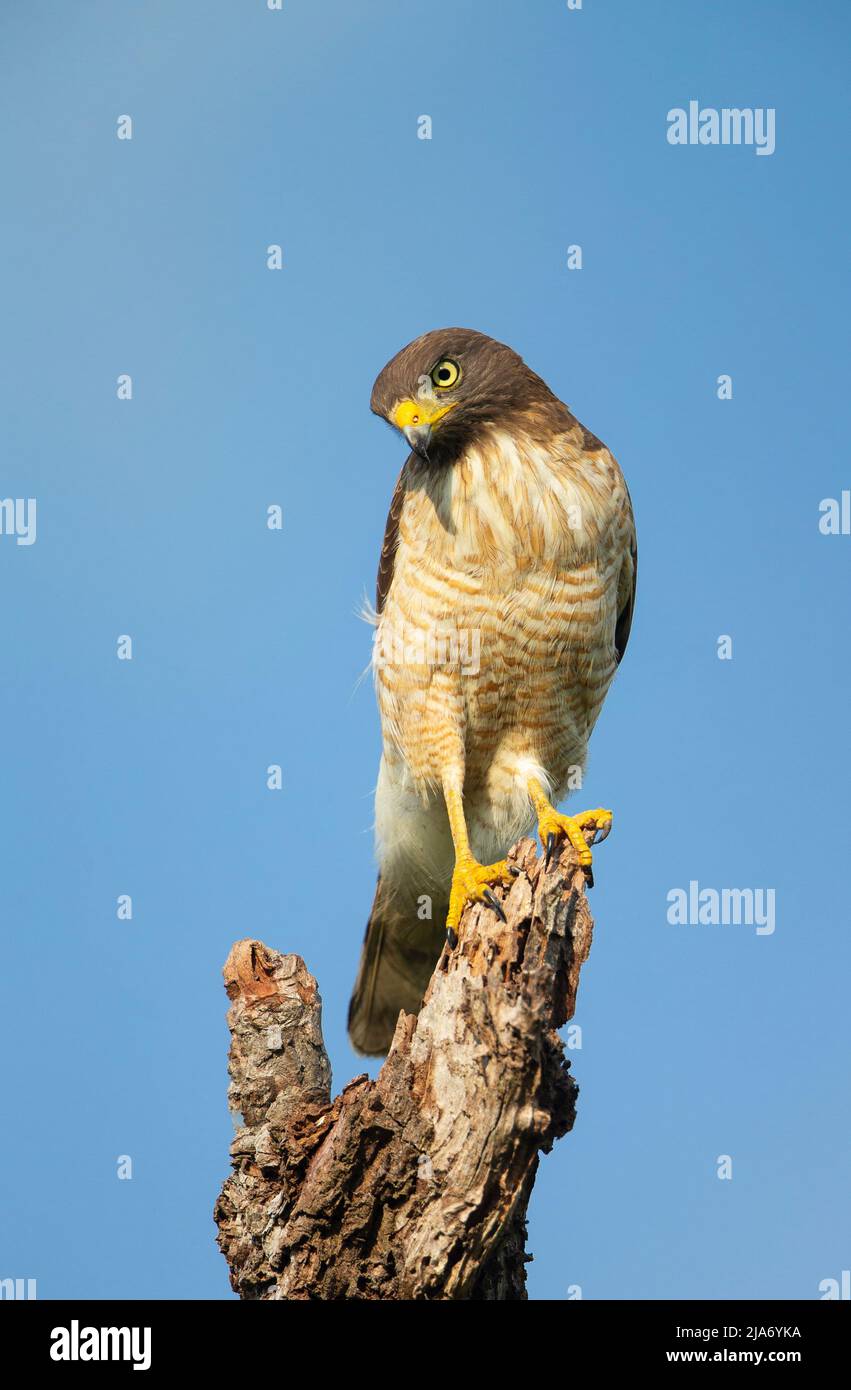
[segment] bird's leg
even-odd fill
[[[505,860],[486,866],[480,865],[471,852],[463,807],[462,793],[455,788],[447,787],[444,792],[455,851],[455,865],[452,878],[449,907],[446,924],[448,942],[452,949],[457,943],[457,928],[464,908],[469,901],[484,900],[504,922],[505,918],[500,902],[490,889],[492,884],[512,882],[512,878]]]
[[[612,823],[612,811],[601,808],[580,813],[573,817],[558,813],[547,798],[541,785],[534,777],[528,780],[528,791],[538,818],[538,833],[545,851],[545,864],[549,864],[557,837],[566,836],[576,852],[580,864],[586,871],[589,885],[593,886],[592,855],[583,831],[593,827],[595,833],[591,843],[596,844],[606,838],[610,831]]]

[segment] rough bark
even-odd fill
[[[229,1103],[243,1121],[231,1147],[232,1169],[215,1207],[219,1243],[229,1265],[232,1287],[244,1299],[516,1300],[525,1298],[526,1212],[540,1155],[573,1126],[577,1091],[557,1031],[573,1014],[581,965],[589,954],[593,924],[586,898],[586,879],[568,845],[546,870],[531,840],[522,840],[508,855],[518,874],[502,895],[506,922],[481,903],[466,908],[456,951],[443,951],[418,1016],[400,1015],[390,1053],[375,1080],[359,1075],[332,1101],[330,1068],[321,1033],[321,1002],[315,981],[298,955],[284,956],[254,940],[236,942],[224,968],[231,1034]]]

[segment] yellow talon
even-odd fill
[[[609,809],[597,808],[572,816],[559,813],[548,801],[539,783],[532,778],[529,783],[529,792],[538,816],[538,833],[549,861],[554,839],[565,836],[576,852],[579,865],[589,870],[592,863],[591,849],[585,838],[584,831],[592,827],[595,832],[591,842],[595,844],[606,838],[612,827],[612,813]]]
[[[549,835],[566,836],[577,854],[579,864],[584,867],[590,867],[592,860],[591,849],[586,840],[583,831],[591,827],[600,832],[599,839],[605,839],[611,828],[613,812],[600,808],[573,816],[561,814],[551,808],[540,816],[538,823],[538,831],[542,844],[546,849]],[[596,834],[592,843],[598,843]]]
[[[505,860],[486,866],[481,865],[470,854],[457,858],[452,878],[449,906],[446,922],[447,932],[454,936],[467,902],[485,900],[489,888],[496,883],[509,883],[513,880]]]

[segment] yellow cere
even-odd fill
[[[440,405],[436,402],[428,399],[420,400],[407,399],[399,403],[393,411],[392,419],[395,426],[401,430],[413,425],[433,425],[455,407],[455,402]]]

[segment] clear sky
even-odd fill
[[[370,825],[380,732],[367,667],[371,632],[355,615],[372,588],[387,506],[405,447],[367,408],[373,377],[407,340],[441,324],[475,327],[513,345],[617,455],[631,487],[640,538],[639,598],[631,645],[593,738],[583,803],[614,807],[615,831],[596,855],[596,938],[579,996],[583,1048],[570,1053],[581,1090],[576,1128],[542,1164],[531,1208],[529,1292],[536,1299],[706,1297],[810,1298],[851,1263],[848,1217],[849,536],[820,534],[819,503],[851,487],[847,429],[847,4],[604,0],[460,0],[442,7],[415,0],[286,0],[278,13],[259,0],[16,1],[0,18],[4,317],[1,497],[38,500],[35,544],[2,534],[2,1107],[0,1277],[36,1277],[40,1297],[231,1297],[210,1214],[228,1168],[223,963],[232,941],[247,934],[303,956],[319,981],[336,1088],[364,1069],[345,1039],[345,1013],[374,882]],[[668,144],[667,111],[689,104],[775,109],[777,150]],[[689,886],[774,890],[776,927],[669,924],[668,893]],[[283,246],[284,269],[266,269],[271,243]],[[133,637],[133,661],[117,660],[119,635]],[[271,763],[283,766],[282,791],[265,787]],[[265,527],[270,504],[284,508],[280,532]],[[120,894],[132,895],[133,920],[116,918]],[[582,270],[566,268],[568,245],[582,246]],[[122,373],[132,375],[133,400],[116,399]],[[116,138],[119,116],[132,116],[133,140]],[[118,1156],[131,1156],[133,1180],[118,1180]]]

